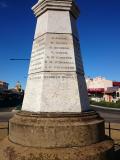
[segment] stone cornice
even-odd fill
[[[37,1],[39,2],[35,5],[34,5],[32,9],[33,9],[34,13],[36,16],[37,17],[38,17],[48,10],[53,10],[66,11],[70,11],[72,15],[76,18],[80,15],[80,11],[79,8],[78,8],[73,0],[45,0],[41,1]]]

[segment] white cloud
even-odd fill
[[[0,8],[7,8],[8,6],[5,2],[1,1],[3,2],[0,2]]]

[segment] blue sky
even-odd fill
[[[84,64],[85,71],[86,75],[93,77],[101,75],[108,79],[120,81],[120,70],[119,72],[120,66],[120,0],[77,0],[78,4],[81,9],[81,15],[78,21],[78,28],[80,36],[80,40],[81,48]],[[7,81],[10,85],[10,87],[14,87],[17,81],[19,80],[24,88],[26,83],[27,72],[28,72],[29,61],[10,61],[9,58],[30,58],[31,51],[33,38],[35,29],[36,20],[31,9],[31,8],[38,0],[0,0],[0,70],[1,68],[0,76],[0,80]]]

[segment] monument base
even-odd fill
[[[26,112],[21,112],[16,114],[10,121],[10,129],[9,138],[1,142],[0,153],[0,160],[111,160],[113,151],[113,141],[106,138],[104,131],[104,121],[94,111],[90,111],[90,112],[78,114],[76,113],[69,114],[71,113],[42,113],[38,114]]]

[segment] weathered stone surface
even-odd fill
[[[38,73],[29,76],[30,79],[28,80],[26,90],[26,94],[24,99],[23,108],[22,110],[28,111],[26,110],[37,112],[81,112],[81,108],[88,110],[88,106],[89,106],[87,93],[85,81],[83,76],[79,75],[78,75],[75,73],[46,73],[42,72],[44,73]],[[79,84],[78,82],[79,80]],[[80,91],[79,89],[80,87]]]
[[[75,147],[67,148],[69,147],[63,148],[40,148],[28,147],[24,147],[20,145],[14,144],[16,143],[12,143],[7,139],[0,144],[0,160],[113,160],[113,143],[111,140],[107,140],[100,142],[96,144],[93,144],[89,146],[81,147]]]
[[[3,140],[7,135],[8,137],[8,122],[0,122],[0,141]]]
[[[28,112],[21,112],[17,114],[14,118],[10,120],[10,131],[9,140],[7,138],[0,143],[0,160],[112,160],[113,152],[113,141],[105,137],[104,130],[104,124],[103,119],[100,118],[99,115],[92,111],[88,112],[79,114],[75,113],[49,113],[42,112],[44,113],[39,114]]]
[[[54,34],[48,33],[38,37],[33,43],[33,47],[32,51],[31,60],[29,71],[30,76],[32,74],[43,72],[76,72],[80,74],[84,74],[83,66],[81,57],[80,52],[79,40],[74,37],[70,34]]]
[[[37,23],[34,42],[33,41],[33,46],[29,71],[29,75],[28,77],[26,90],[22,110],[28,111],[39,112],[80,112],[89,110],[89,106],[88,99],[87,90],[84,77],[84,72],[82,59],[80,51],[80,46],[79,41],[76,24],[76,19],[67,11],[62,11],[48,10],[38,18]]]
[[[63,11],[59,11],[51,10],[44,13],[44,14],[37,18],[37,22],[35,34],[35,39],[47,33],[55,34],[53,33],[60,34],[73,34],[76,38],[80,38],[79,37],[77,29],[76,20],[72,15],[71,16],[69,12]]]
[[[37,22],[32,51],[28,77],[26,90],[22,108],[23,111],[38,112],[38,113],[43,112],[75,112],[79,113],[84,111],[88,111],[90,108],[88,100],[87,88],[85,82],[83,64],[81,55],[80,50],[79,38],[77,29],[76,20],[80,12],[78,8],[73,0],[44,0],[39,2],[32,8],[37,18]]]
[[[68,147],[76,147],[87,146],[92,144],[97,143],[105,139],[104,126],[104,122],[96,113],[91,111],[91,112],[86,113],[82,114],[75,114],[59,113],[61,114],[46,113],[35,115],[28,112],[26,114],[23,112],[16,114],[10,121],[10,125],[9,131],[10,129],[9,139],[13,142],[24,146],[37,147],[45,148]]]

